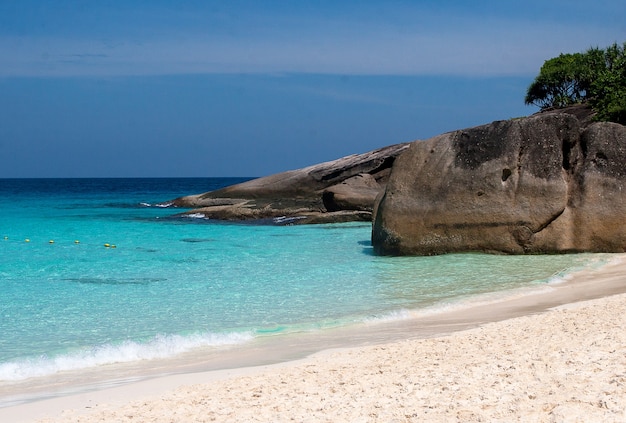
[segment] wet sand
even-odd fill
[[[283,421],[317,422],[506,421],[626,421],[626,256],[620,254],[616,260],[600,269],[581,272],[570,281],[522,295],[433,315],[418,316],[406,321],[368,326],[348,331],[325,331],[288,341],[302,344],[283,357],[277,352],[285,345],[261,345],[255,353],[273,362],[314,354],[304,358],[275,364],[205,372],[200,365],[191,360],[186,373],[146,379],[74,394],[0,408],[0,422],[108,422]]]

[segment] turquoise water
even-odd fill
[[[465,301],[475,295],[550,282],[591,262],[591,256],[579,255],[516,257],[467,254],[427,257],[379,257],[372,254],[369,223],[298,226],[228,224],[205,219],[174,216],[179,210],[155,206],[160,202],[238,182],[238,179],[87,179],[9,180],[0,181],[0,381],[18,380],[111,363],[173,356],[196,348],[249,342],[257,337],[351,325],[374,320],[400,319],[415,311]]]

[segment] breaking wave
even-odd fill
[[[15,381],[35,377],[47,376],[63,371],[76,370],[110,364],[171,357],[201,347],[214,347],[243,344],[253,339],[253,334],[245,332],[239,333],[216,334],[211,333],[186,335],[159,335],[144,343],[132,341],[127,341],[117,344],[107,344],[51,357],[45,356],[21,359],[0,364],[0,380],[9,381]]]

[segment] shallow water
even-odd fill
[[[372,254],[369,224],[360,223],[295,226],[228,224],[205,219],[173,216],[178,210],[154,206],[179,196],[207,191],[239,181],[235,179],[208,178],[204,179],[92,179],[0,180],[0,381],[15,381],[74,369],[98,367],[107,364],[170,357],[207,347],[245,344],[259,338],[403,318],[424,310],[434,310],[469,301],[478,295],[547,284],[602,259],[599,255],[507,256],[463,254],[429,257],[379,257]]]

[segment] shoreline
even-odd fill
[[[374,317],[355,320],[351,323],[347,320],[336,326],[329,326],[255,336],[242,343],[219,346],[211,345],[159,358],[130,360],[65,370],[41,376],[0,382],[0,410],[5,407],[105,388],[118,385],[175,374],[200,372],[272,364],[302,358],[325,349],[359,346],[430,336],[454,331],[500,317],[484,316],[483,308],[499,307],[513,299],[530,295],[540,295],[553,290],[555,286],[586,270],[595,270],[623,256],[609,254],[587,255],[585,259],[551,275],[545,274],[532,284],[455,298],[420,308],[400,309]],[[509,309],[502,313],[511,314]]]
[[[98,389],[0,408],[0,421],[28,422],[48,416],[53,421],[76,421],[78,415],[103,412],[109,407],[114,410],[131,400],[144,398],[145,405],[164,401],[160,397],[175,395],[174,389],[189,390],[191,385],[206,384],[206,389],[219,385],[233,385],[244,391],[247,387],[240,387],[242,378],[251,378],[256,381],[273,377],[277,374],[287,374],[301,372],[304,367],[333,365],[338,357],[367,354],[372,350],[381,351],[399,350],[409,344],[425,344],[436,342],[448,342],[452,339],[461,338],[461,343],[467,343],[467,337],[477,331],[493,332],[494,326],[506,326],[522,320],[539,320],[559,314],[561,310],[574,310],[584,308],[589,300],[594,300],[590,304],[613,302],[621,304],[626,311],[626,255],[616,255],[616,259],[597,269],[589,269],[576,273],[571,280],[552,285],[547,289],[485,305],[477,304],[473,306],[440,314],[419,316],[406,320],[361,327],[359,331],[341,329],[322,334],[304,334],[299,340],[304,340],[306,344],[290,356],[267,360],[269,364],[252,367],[241,367],[235,363],[233,368],[208,371],[202,371],[202,365],[192,365],[180,373],[163,376],[154,375],[135,382],[125,380],[118,386],[100,387]],[[262,346],[255,353],[266,354],[278,353],[281,346]],[[70,409],[74,411],[61,417],[62,411]],[[587,322],[583,321],[576,324],[584,326]],[[267,387],[278,388],[267,382]]]

